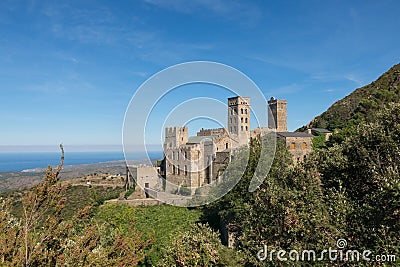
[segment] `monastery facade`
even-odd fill
[[[201,129],[196,136],[188,136],[188,127],[167,127],[165,130],[164,155],[164,159],[161,166],[161,175],[168,181],[175,185],[196,188],[210,183],[218,178],[221,173],[221,168],[231,161],[234,150],[239,147],[249,144],[250,138],[258,136],[262,133],[269,132],[275,132],[280,140],[285,142],[293,156],[295,161],[302,161],[307,154],[312,150],[312,144],[311,139],[313,135],[306,132],[287,132],[287,113],[286,108],[287,104],[286,100],[278,100],[272,97],[268,102],[271,114],[268,118],[268,128],[260,128],[250,129],[250,98],[246,97],[238,96],[236,97],[228,98],[228,108],[227,115],[228,125],[227,129],[223,128],[213,129]]]

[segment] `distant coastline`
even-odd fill
[[[29,153],[2,152],[0,155],[0,172],[23,172],[27,173],[32,172],[39,172],[44,170],[48,165],[55,166],[59,163],[60,157],[60,152],[27,152]],[[124,161],[124,155],[122,151],[118,151],[114,152],[66,152],[64,166],[70,166],[86,164],[107,163],[107,162]],[[138,160],[147,158],[146,152],[139,152],[131,156],[130,160]],[[152,159],[162,158],[163,153],[160,151],[149,151],[148,156]]]

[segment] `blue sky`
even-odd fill
[[[171,65],[194,60],[215,61],[229,65],[245,73],[258,85],[268,99],[271,95],[288,101],[288,130],[294,130],[324,111],[333,103],[359,87],[370,83],[393,65],[399,63],[400,50],[399,19],[400,1],[225,1],[221,0],[72,1],[29,1],[5,0],[0,2],[0,147],[17,145],[56,148],[61,142],[68,146],[120,145],[124,113],[135,90],[152,75]]]

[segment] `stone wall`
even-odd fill
[[[285,137],[285,142],[289,152],[293,155],[293,159],[295,162],[304,160],[305,156],[312,151],[312,138],[310,137]]]

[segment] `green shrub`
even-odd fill
[[[182,186],[181,188],[180,186],[179,193],[181,195],[186,196],[190,196],[191,194],[191,189],[187,187]]]

